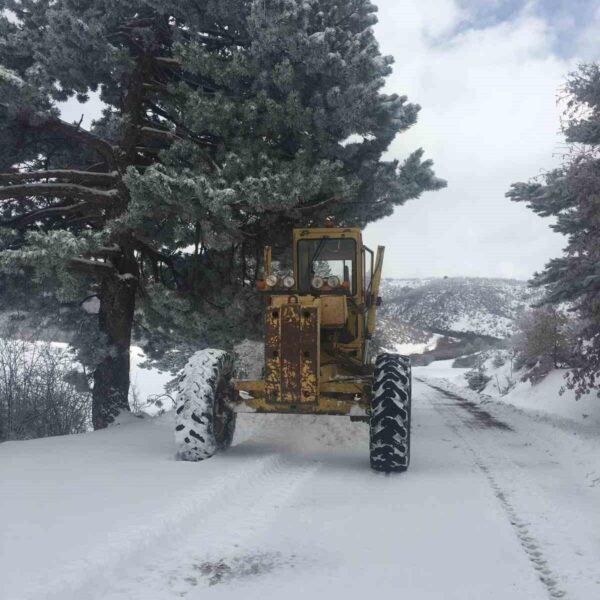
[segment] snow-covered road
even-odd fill
[[[582,600],[600,599],[600,441],[584,430],[573,431],[498,404],[472,405],[417,380],[414,389],[412,468],[406,474],[387,476],[369,471],[366,425],[338,418],[247,416],[239,421],[238,442],[229,452],[202,463],[174,462],[171,416],[135,422],[92,434],[0,445],[0,518],[0,597],[4,599],[117,600],[317,598],[352,600],[370,598],[535,600],[561,597]]]

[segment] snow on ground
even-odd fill
[[[594,392],[576,400],[574,391],[565,389],[565,370],[559,369],[553,371],[540,382],[535,385],[521,381],[522,372],[514,371],[509,360],[499,367],[494,367],[492,357],[485,362],[486,374],[492,378],[482,392],[483,396],[532,412],[549,417],[555,417],[581,423],[600,425],[600,400]],[[470,369],[452,368],[453,360],[432,362],[428,367],[414,367],[415,374],[429,381],[440,380],[450,385],[445,388],[467,396],[479,402],[482,397],[469,389],[464,375]],[[509,390],[510,385],[515,385]]]
[[[495,337],[507,337],[512,334],[514,326],[514,319],[502,316],[492,314],[483,310],[475,310],[461,315],[454,319],[449,321],[447,327],[449,331],[458,332],[476,332],[481,335],[487,335]]]
[[[600,399],[593,393],[576,400],[574,391],[566,389],[563,394],[558,393],[565,384],[565,370],[555,370],[539,383],[535,385],[525,382],[518,381],[515,388],[505,396],[498,398],[526,410],[533,410],[584,423],[589,422],[600,426]],[[497,385],[493,379],[483,392],[492,394],[497,397]],[[500,386],[504,385],[501,381]]]
[[[398,353],[403,355],[422,354],[428,351],[434,350],[436,347],[439,339],[443,338],[445,336],[438,334],[433,334],[426,342],[420,343],[412,343],[408,342],[404,343],[396,343],[392,352]]]
[[[495,402],[484,406],[491,412],[485,419],[475,409],[418,380],[414,386],[412,465],[407,474],[384,476],[368,468],[368,426],[337,417],[243,415],[231,450],[201,463],[175,462],[172,413],[155,418],[128,418],[108,430],[72,436],[0,444],[0,514],[3,518],[0,537],[0,599],[5,600],[120,600],[320,598],[358,599],[407,597],[416,600],[538,600],[565,597],[575,600],[600,598],[600,442],[582,426],[576,433]]]
[[[418,377],[436,378],[445,379],[448,381],[460,386],[464,385],[466,388],[466,381],[464,378],[464,374],[470,369],[462,368],[452,368],[452,366],[454,359],[449,360],[435,361],[424,367],[413,367],[413,373]]]

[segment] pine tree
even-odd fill
[[[103,427],[126,405],[129,382],[129,348],[136,304],[143,307],[146,339],[156,355],[169,354],[166,343],[195,343],[234,338],[247,312],[249,290],[260,269],[260,246],[288,240],[292,225],[318,223],[331,214],[341,223],[363,224],[391,213],[394,207],[444,185],[418,150],[401,163],[380,159],[394,137],[415,123],[419,107],[398,96],[380,92],[393,61],[381,55],[372,31],[376,8],[367,0],[336,2],[332,0],[222,0],[218,1],[6,0],[7,14],[0,19],[0,127],[0,184],[0,235],[4,264],[34,265],[39,279],[57,279],[63,299],[81,298],[92,289],[100,299],[99,328],[105,342],[94,372],[94,426]],[[97,90],[107,108],[90,130],[60,120],[56,103],[74,95],[83,100]]]
[[[534,285],[547,287],[545,302],[553,304],[569,303],[586,324],[580,335],[578,349],[581,365],[571,371],[568,384],[579,396],[597,387],[600,375],[600,67],[597,63],[583,66],[569,77],[566,86],[566,103],[564,132],[571,151],[562,166],[531,182],[513,184],[507,196],[515,201],[526,202],[531,209],[542,217],[556,217],[556,223],[550,227],[567,237],[567,244],[562,257],[551,260],[542,273],[536,274]]]
[[[209,186],[224,212],[196,218],[196,228],[184,243],[196,249],[193,254],[178,255],[176,261],[188,302],[176,302],[164,287],[149,289],[156,302],[146,313],[153,321],[152,331],[160,324],[170,323],[146,347],[154,355],[165,358],[163,365],[172,365],[173,350],[182,348],[178,323],[186,323],[188,332],[200,330],[206,343],[221,346],[247,333],[250,325],[260,322],[252,288],[260,266],[262,246],[267,243],[285,248],[290,244],[292,226],[321,224],[330,215],[340,224],[362,225],[391,213],[399,205],[429,189],[438,189],[445,184],[433,175],[430,161],[423,161],[421,149],[401,163],[380,159],[394,137],[415,123],[419,108],[400,96],[380,93],[393,59],[381,56],[372,30],[375,8],[370,2],[360,0],[344,4],[322,0],[311,2],[254,2],[248,21],[250,45],[227,59],[192,44],[186,46],[180,59],[195,75],[210,74],[218,81],[216,100],[182,82],[177,89],[189,103],[180,102],[185,121],[201,118],[198,127],[218,130],[221,140],[228,140],[213,156],[224,168],[213,177],[194,156],[185,166],[191,180]],[[162,200],[169,196],[172,209],[164,218],[169,221],[183,205],[188,210],[181,179],[168,173],[179,173],[186,153],[174,144],[160,167],[140,173],[129,183],[143,203],[154,202],[160,211],[169,211]],[[165,329],[177,335],[165,344]],[[192,321],[200,321],[199,327],[188,327]],[[248,73],[246,79],[239,79],[242,71]]]

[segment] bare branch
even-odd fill
[[[17,182],[37,181],[45,179],[53,179],[66,180],[71,183],[91,183],[97,185],[113,185],[118,182],[118,173],[114,171],[110,173],[103,173],[75,170],[43,170],[45,171],[0,173],[0,184],[13,184]]]
[[[134,243],[134,247],[151,261],[153,268],[155,280],[158,280],[159,276],[157,267],[159,262],[165,264],[169,269],[173,276],[177,288],[181,288],[180,275],[174,264],[173,257],[160,252],[153,247],[151,241],[145,239],[141,239],[141,236],[138,236],[133,239]]]
[[[72,258],[69,263],[71,268],[75,270],[102,277],[105,277],[118,274],[118,272],[114,266],[109,263],[81,258]]]
[[[122,255],[122,251],[120,247],[116,244],[109,247],[102,247],[97,249],[93,251],[90,255],[96,256],[109,257],[119,257]]]
[[[158,138],[164,140],[165,138],[172,141],[178,137],[174,132],[166,130],[145,126],[140,129],[141,133],[146,135],[150,137]]]
[[[26,197],[41,196],[52,196],[70,198],[76,198],[87,201],[94,202],[108,202],[117,200],[120,196],[119,191],[114,189],[106,190],[91,188],[81,185],[62,183],[33,183],[0,187],[0,200]]]
[[[216,146],[215,140],[216,138],[210,134],[196,133],[190,129],[161,107],[150,101],[146,101],[146,103],[153,113],[164,118],[176,126],[177,131],[183,132],[189,135],[193,140],[196,143],[212,147]]]
[[[160,148],[156,148],[145,146],[139,146],[139,145],[135,147],[136,151],[143,154],[146,153],[153,154],[157,154],[159,153],[161,149]]]
[[[299,206],[298,211],[305,212],[317,209],[332,202],[341,200],[342,199],[336,196],[328,198],[324,200],[311,205]]]
[[[104,139],[84,129],[77,125],[71,124],[56,117],[52,116],[36,114],[29,111],[23,111],[17,118],[21,125],[32,130],[43,130],[58,133],[83,145],[97,152],[107,163],[111,169],[117,169],[118,161],[117,149]]]
[[[72,213],[76,213],[87,206],[87,202],[82,202],[77,204],[65,205],[58,205],[37,210],[21,215],[12,218],[4,221],[0,221],[0,225],[5,226],[23,226],[41,219],[44,219],[50,217],[63,217]]]
[[[169,266],[172,265],[172,257],[168,255],[162,253],[154,248],[151,241],[144,239],[139,235],[133,238],[135,248],[144,253],[149,257],[155,260],[160,261],[164,263]]]
[[[181,64],[179,60],[174,58],[168,57],[154,57],[155,62],[162,66],[172,68],[180,68]]]

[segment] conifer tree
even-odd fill
[[[230,337],[244,315],[248,289],[259,273],[261,245],[287,239],[292,225],[317,223],[330,214],[341,223],[363,224],[391,213],[394,207],[444,185],[418,150],[401,163],[380,158],[395,136],[415,123],[419,108],[402,97],[380,92],[392,61],[381,55],[372,30],[376,10],[369,0],[223,0],[207,2],[148,0],[6,0],[7,13],[0,19],[0,171],[0,240],[4,265],[34,265],[39,277],[59,281],[63,300],[83,297],[92,288],[100,299],[99,326],[104,342],[94,370],[94,426],[103,427],[126,405],[129,382],[129,348],[136,304],[143,307],[149,342],[164,353],[166,340],[181,339],[200,343]],[[60,120],[57,103],[74,95],[84,101],[96,91],[106,106],[102,117],[89,130]]]
[[[526,202],[531,209],[542,217],[555,217],[557,222],[550,227],[567,237],[567,243],[563,256],[551,260],[542,273],[537,274],[533,282],[536,286],[545,286],[547,291],[545,301],[552,304],[569,303],[586,324],[580,334],[578,351],[580,365],[571,371],[568,384],[580,395],[598,386],[600,374],[600,67],[597,63],[583,66],[569,77],[566,86],[566,103],[564,132],[571,151],[562,166],[533,181],[513,184],[507,196],[515,201]]]

